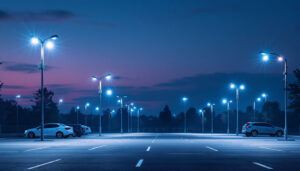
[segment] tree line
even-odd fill
[[[149,132],[183,132],[184,122],[184,114],[186,114],[188,132],[202,132],[202,118],[204,122],[204,132],[210,132],[211,128],[211,112],[209,108],[205,108],[203,117],[194,106],[187,109],[186,113],[182,112],[173,116],[170,108],[167,104],[157,116],[152,116],[140,115],[140,131]],[[0,133],[21,133],[26,129],[40,125],[41,117],[41,90],[39,89],[34,93],[32,101],[34,104],[30,107],[22,107],[14,100],[5,100],[0,96]],[[77,115],[78,117],[78,123],[90,126],[94,132],[98,132],[99,122],[99,115],[92,114],[85,114],[81,111],[73,108],[66,114],[61,114],[58,109],[57,103],[53,101],[54,92],[44,87],[45,99],[45,123],[56,122],[64,123],[66,124],[77,123]],[[102,128],[103,132],[120,132],[121,126],[121,109],[123,114],[122,116],[123,128],[124,132],[133,131],[134,133],[137,129],[137,116],[128,117],[128,113],[127,108],[118,109],[114,115],[108,107],[102,114]],[[299,133],[300,117],[300,69],[293,71],[297,81],[289,84],[288,89],[289,94],[288,117],[288,129],[289,133]],[[273,101],[268,101],[263,104],[261,111],[255,111],[256,121],[261,121],[270,123],[282,127],[284,122],[284,111],[281,110],[279,102]],[[213,113],[214,121],[214,132],[226,132],[227,128],[227,110],[219,113]],[[253,110],[253,106],[248,106],[245,111],[239,111],[240,120],[239,121],[240,129],[244,123],[254,120]],[[236,111],[232,109],[229,113],[230,131],[235,133],[236,125]],[[3,85],[1,82],[0,87],[0,92]],[[18,109],[18,117],[16,115]]]

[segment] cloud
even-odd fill
[[[38,12],[24,11],[26,12],[11,12],[0,10],[0,22],[7,21],[18,21],[37,22],[54,22],[63,21],[71,19],[75,17],[75,14],[70,11],[64,10],[49,10]]]
[[[98,27],[102,27],[115,28],[117,25],[113,23],[106,22],[92,21],[75,21],[76,24],[85,25],[95,26]]]
[[[33,64],[21,63],[13,63],[9,62],[11,63],[6,63],[6,65],[4,67],[5,70],[8,71],[20,72],[27,73],[32,74],[30,73],[35,73],[39,72],[39,68],[38,65]],[[45,70],[49,70],[54,68],[55,67],[49,66],[45,66]]]
[[[24,89],[27,87],[15,85],[5,85],[4,83],[3,88],[10,89]]]

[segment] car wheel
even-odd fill
[[[64,136],[62,132],[57,132],[56,135],[57,138],[63,138]]]
[[[35,134],[33,132],[29,132],[27,136],[29,137],[27,138],[35,138]]]
[[[254,138],[255,137],[258,135],[258,132],[254,130],[254,131],[251,132],[251,134]]]
[[[276,134],[277,137],[282,137],[283,136],[283,132],[281,131],[277,131]]]

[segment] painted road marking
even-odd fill
[[[23,151],[25,152],[34,151],[44,149],[49,148],[51,147],[40,147],[38,148],[30,149]]]
[[[26,169],[30,170],[41,167],[42,166],[43,166],[56,162],[60,161],[62,159],[58,159],[45,163],[38,165],[28,168]]]
[[[218,151],[218,150],[208,146],[205,147],[207,148],[214,151]]]
[[[106,145],[102,145],[100,146],[99,146],[88,149],[88,150],[92,151],[90,150],[94,150],[105,146]]]
[[[141,167],[142,163],[143,163],[144,159],[140,159],[136,165],[136,167]]]
[[[147,150],[145,151],[149,152],[151,148],[151,146],[148,146]]]
[[[260,148],[269,150],[276,151],[283,152],[283,150],[275,149],[264,147],[260,147]]]
[[[270,167],[263,164],[257,162],[253,162],[253,164],[260,166],[267,169],[271,170],[274,169]]]

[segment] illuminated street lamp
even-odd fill
[[[59,99],[59,104],[61,104],[65,101],[62,99],[63,98]]]
[[[102,81],[103,79],[107,80],[111,80],[112,77],[111,74],[108,74],[104,75],[100,77],[92,76],[92,80],[94,81],[98,81],[99,83],[98,91],[99,95],[99,103],[101,108],[103,108],[102,105]],[[101,119],[102,117],[101,112],[99,112],[99,136],[101,136],[102,132],[102,123]],[[109,89],[106,93],[108,94],[106,95],[111,95],[112,93],[111,89],[110,91]]]
[[[79,124],[79,114],[80,106],[78,106],[76,107],[77,117],[77,124]]]
[[[207,107],[210,107],[211,109],[211,133],[214,133],[214,108],[215,104],[213,104],[209,102],[208,104],[207,102]]]
[[[200,109],[199,108],[199,113],[201,113],[201,119],[202,125],[201,123],[202,129],[202,133],[204,133],[204,110]]]
[[[123,102],[124,98],[127,98],[127,96],[115,96],[120,99],[118,101],[120,104],[120,108],[121,106],[120,111],[120,116],[121,114],[120,119],[120,133],[123,133]]]
[[[236,86],[235,84],[231,83],[230,86],[231,89],[235,89],[236,93],[236,111],[237,113],[236,118],[237,116],[236,123],[236,134],[238,137],[239,133],[239,90],[243,90],[245,89],[245,85],[241,84],[240,86]]]
[[[265,93],[261,93],[263,94],[261,95],[264,99],[266,103],[267,101],[267,96],[269,96]]]
[[[222,102],[222,103],[227,105],[227,134],[231,133],[230,132],[230,105],[232,102],[232,100],[223,99]]]
[[[18,104],[18,99],[21,99],[21,95],[19,94],[15,96],[16,104],[16,130],[18,130],[19,126],[19,114],[18,107],[19,109]]]
[[[188,98],[187,97],[183,97],[182,100],[184,108],[184,133],[188,132],[187,131],[187,127],[186,129],[187,126],[186,121],[186,110],[185,112],[186,108],[186,104],[188,100]]]
[[[128,104],[128,132],[131,132],[132,130],[132,125],[130,130],[130,118],[132,122],[132,112],[134,111],[134,107],[135,107],[133,102],[131,102],[129,106]]]
[[[253,119],[254,123],[256,119],[256,102],[261,102],[261,98],[259,96],[258,99],[257,97],[255,101],[254,99],[253,106],[253,113],[254,121]]]
[[[261,53],[263,62],[268,62],[270,60],[270,56],[276,57],[277,58],[277,62],[285,64],[284,65],[284,69],[283,73],[284,79],[284,107],[285,117],[284,126],[285,124],[284,131],[284,135],[286,142],[288,139],[287,122],[287,73],[287,59],[284,57],[280,55],[273,53]]]
[[[138,108],[137,113],[137,118],[138,116],[137,121],[137,132],[139,132],[140,128],[140,111],[143,111],[143,108]]]
[[[41,72],[41,136],[40,138],[42,142],[44,139],[44,57],[44,48],[46,45],[46,48],[51,49],[54,47],[54,42],[53,44],[52,40],[56,40],[58,37],[58,35],[53,35],[45,39],[41,39],[36,37],[31,38],[31,44],[36,45],[40,45],[41,49],[41,66],[40,64]]]

